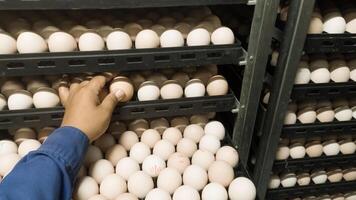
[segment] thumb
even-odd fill
[[[58,89],[58,90],[61,102],[63,106],[64,108],[65,106],[69,96],[69,89],[66,87],[63,86]]]
[[[119,101],[123,99],[125,97],[125,93],[121,90],[117,90],[115,93],[111,93],[107,95],[104,99],[101,104],[101,107],[112,112]]]

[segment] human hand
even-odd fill
[[[84,81],[81,83],[75,83],[71,84],[70,88],[64,87],[63,86],[59,88],[59,93],[62,104],[65,108],[65,112],[61,127],[62,126],[71,126],[79,129],[89,137],[90,141],[92,141],[98,138],[105,132],[109,125],[112,113],[118,102],[125,97],[125,93],[121,90],[119,90],[114,93],[110,93],[105,96],[102,101],[100,97],[103,93],[103,89],[106,83],[106,80],[104,76],[97,76],[89,81]]]

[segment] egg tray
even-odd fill
[[[297,159],[289,159],[285,160],[277,161],[274,162],[273,171],[276,173],[281,172],[286,170],[291,171],[305,170],[321,168],[340,167],[340,166],[345,167],[355,167],[356,165],[356,154],[351,154],[349,155],[324,156],[313,158],[305,157],[307,158]]]
[[[109,50],[81,52],[44,53],[26,54],[0,55],[0,77],[9,76],[47,75],[70,73],[99,72],[124,72],[142,70],[163,69],[176,67],[197,66],[212,64],[236,64],[245,59],[245,52],[241,46],[240,42],[236,40],[235,44],[227,45],[190,46],[167,48],[139,49],[119,50]]]
[[[145,101],[131,101],[124,104],[114,111],[112,118],[112,120],[126,120],[144,118],[149,118],[164,117],[195,114],[213,112],[217,112],[230,111],[236,108],[237,104],[235,96],[231,93],[226,94],[228,95],[218,96],[211,96],[163,100]],[[65,110],[61,107],[55,107],[57,108],[52,108],[17,110],[8,110],[0,112],[0,129],[15,129],[19,127],[30,127],[35,128],[47,126],[56,126],[60,125]]]
[[[304,48],[305,52],[309,54],[318,53],[355,53],[356,51],[356,34],[351,34],[345,33],[347,34],[309,34],[306,39]]]
[[[342,181],[344,182],[330,183],[320,184],[316,184],[305,186],[300,186],[288,188],[284,188],[270,189],[267,191],[267,195],[266,199],[269,200],[278,200],[291,199],[296,197],[317,196],[328,194],[344,193],[351,192],[356,190],[356,181]]]
[[[291,125],[284,125],[282,129],[281,137],[284,138],[309,138],[318,136],[339,135],[356,135],[356,120],[353,120],[349,121],[338,121],[326,123],[321,123],[301,124],[300,123]]]
[[[0,3],[0,10],[10,10],[19,9],[23,10],[46,9],[102,9],[125,8],[132,8],[155,7],[162,7],[185,6],[191,6],[214,5],[224,5],[243,4],[247,4],[248,0],[197,0],[193,1],[189,0],[107,0],[103,1],[93,0],[34,0],[30,1],[26,0],[2,0]]]
[[[356,82],[350,81],[348,82],[340,83],[336,83],[334,82],[317,84],[313,83],[307,84],[295,85],[292,91],[291,98],[293,100],[307,100],[311,99],[313,100],[326,99],[347,98],[355,97],[356,95]]]

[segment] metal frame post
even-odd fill
[[[302,53],[311,15],[314,7],[315,0],[295,0],[290,1],[287,24],[285,28],[284,35],[281,45],[277,67],[274,76],[274,81],[272,86],[270,99],[267,110],[266,119],[263,124],[262,133],[256,157],[256,164],[254,170],[254,181],[256,185],[259,199],[264,199],[266,195],[269,180],[273,165],[283,123],[294,81],[295,76],[300,58]]]
[[[236,119],[232,139],[235,147],[239,149],[240,157],[240,163],[245,166],[246,166],[248,160],[252,136],[256,118],[259,99],[263,84],[268,56],[271,51],[270,47],[272,39],[274,24],[276,19],[279,0],[258,0],[255,7],[249,42],[247,58],[247,64],[245,68],[242,85],[243,86],[241,91],[239,113]]]

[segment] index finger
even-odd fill
[[[106,78],[103,76],[96,76],[90,80],[88,84],[87,83],[85,87],[87,87],[94,90],[95,91],[99,93],[104,87],[106,83]]]

